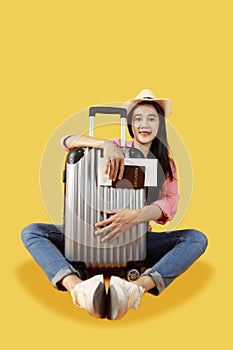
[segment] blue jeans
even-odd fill
[[[199,231],[191,229],[179,230],[171,232],[147,232],[147,256],[144,265],[147,268],[142,275],[150,275],[154,280],[157,287],[149,291],[156,296],[177,277],[181,274],[195,261],[203,254],[208,244],[206,236]],[[62,290],[66,290],[59,282],[66,276],[70,274],[75,273],[78,277],[82,278],[80,270],[75,268],[64,256],[64,236],[62,232],[62,226],[57,226],[49,224],[38,223],[30,225],[23,229],[21,237],[24,244],[34,259],[41,267],[55,288]]]

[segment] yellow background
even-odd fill
[[[150,347],[164,349],[179,349],[232,348],[232,233],[231,222],[232,200],[230,156],[232,127],[232,12],[230,1],[131,1],[28,1],[8,1],[1,5],[1,156],[1,332],[1,342],[6,349],[20,348],[25,349],[54,348],[58,349],[86,347],[96,349],[104,347],[142,349]],[[188,210],[179,227],[193,227],[204,231],[209,239],[209,246],[204,256],[196,263],[158,298],[145,294],[137,312],[132,310],[121,321],[94,320],[84,311],[73,307],[69,294],[55,291],[21,244],[20,237],[21,228],[32,222],[49,222],[41,197],[39,182],[40,163],[45,146],[56,128],[67,118],[92,105],[125,100],[136,95],[143,88],[150,88],[160,97],[170,97],[175,105],[170,121],[182,136],[192,159],[194,174],[194,185],[192,199]]]

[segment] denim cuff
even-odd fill
[[[150,275],[148,276],[152,277],[156,285],[156,287],[150,290],[149,289],[149,293],[156,295],[159,295],[165,288],[165,284],[163,278],[157,271],[153,271],[153,269],[148,269],[140,276]]]
[[[66,267],[62,269],[52,278],[51,282],[55,288],[59,290],[66,291],[66,288],[60,283],[59,282],[65,277],[69,275],[74,273],[75,274],[80,278],[81,278],[81,274],[71,266],[70,267]]]

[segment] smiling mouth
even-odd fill
[[[151,132],[142,131],[138,133],[142,136],[147,136],[151,135]]]

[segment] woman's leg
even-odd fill
[[[136,282],[138,285],[142,285],[145,289],[151,293],[157,295],[173,281],[177,277],[189,268],[204,252],[208,243],[206,236],[199,231],[191,229],[184,230],[180,230],[172,232],[162,233],[148,232],[147,254],[146,265],[149,267]],[[154,289],[152,286],[148,287],[151,278],[155,285]],[[147,288],[145,288],[146,284]]]
[[[24,228],[21,235],[23,243],[34,259],[43,270],[54,287],[61,290],[69,290],[74,287],[77,283],[81,282],[81,275],[65,258],[63,254],[64,250],[64,239],[61,226],[57,226],[49,224],[35,223]]]
[[[61,226],[57,226],[48,224],[43,224],[32,224],[26,227],[22,232],[22,240],[25,246],[31,254],[36,262],[40,265],[55,288],[62,290],[68,290],[71,294],[74,304],[87,310],[90,315],[97,318],[104,318],[106,315],[106,294],[103,277],[102,275],[95,276],[85,281],[82,281],[82,275],[81,271],[75,269],[64,257],[64,239]]]

